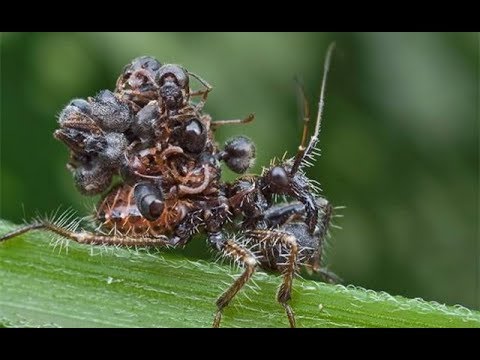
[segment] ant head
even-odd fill
[[[301,201],[308,190],[309,184],[308,180],[302,172],[292,173],[292,159],[287,159],[264,170],[262,177],[261,190],[267,196],[274,194],[279,194],[291,196]]]
[[[76,168],[70,165],[70,168],[74,176],[74,181],[77,188],[82,194],[91,196],[99,194],[105,191],[111,184],[114,171],[109,168],[105,168],[102,164],[94,160],[85,163],[81,162]]]
[[[172,64],[165,64],[158,70],[156,81],[160,89],[160,96],[167,109],[174,110],[178,109],[185,104],[189,97],[189,77],[187,71],[178,65]]]
[[[153,57],[145,56],[144,56],[133,59],[130,63],[124,67],[123,71],[119,78],[118,78],[115,91],[124,97],[140,105],[144,105],[150,101],[155,100],[158,96],[158,86],[156,82],[157,73],[161,67],[161,63]]]
[[[60,127],[59,129],[55,130],[54,135],[55,138],[63,142],[73,151],[77,153],[86,153],[85,144],[87,138],[101,135],[102,131],[101,129],[92,118],[92,108],[91,103],[83,99],[73,99],[61,112],[59,115],[58,120]]]
[[[60,127],[68,127],[80,123],[93,123],[90,117],[92,112],[91,105],[89,102],[83,99],[74,99],[66,106],[65,106],[59,115],[58,120]]]

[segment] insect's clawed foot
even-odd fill
[[[282,284],[278,292],[277,296],[277,300],[284,308],[289,321],[290,326],[291,328],[295,328],[296,326],[296,322],[294,313],[291,307],[288,303],[290,301],[291,297],[291,289],[283,284]]]
[[[294,313],[290,305],[286,303],[282,303],[282,305],[284,308],[289,321],[290,327],[291,328],[296,328],[296,322]]]
[[[214,320],[213,323],[212,328],[219,328],[222,316],[222,310],[219,309],[215,314]]]

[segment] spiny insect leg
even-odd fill
[[[252,276],[255,270],[257,263],[255,256],[247,249],[231,240],[229,240],[221,244],[217,244],[224,256],[234,259],[236,262],[245,267],[244,271],[234,282],[216,301],[217,309],[214,320],[213,325],[214,328],[218,328],[220,324],[223,310],[235,296],[238,292],[248,281]]]
[[[37,229],[44,228],[43,224],[35,223],[31,224],[29,224],[12,231],[0,237],[0,242],[5,241],[20,235],[29,231]]]
[[[257,242],[262,243],[267,247],[271,247],[277,244],[283,245],[288,251],[283,271],[283,280],[277,293],[277,300],[284,308],[290,324],[290,327],[294,328],[296,324],[293,311],[288,302],[291,298],[292,284],[297,269],[298,245],[294,235],[276,230],[259,230],[252,230],[247,233],[248,237]]]
[[[7,240],[32,230],[39,229],[46,229],[56,234],[79,243],[85,244],[104,245],[131,246],[167,246],[171,244],[164,238],[145,237],[137,238],[125,236],[107,235],[97,234],[85,231],[76,232],[47,221],[41,221],[23,227],[6,234],[0,238],[0,242]]]

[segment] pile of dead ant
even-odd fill
[[[54,136],[66,144],[70,151],[70,159],[67,166],[72,173],[77,189],[85,195],[104,194],[94,214],[99,227],[94,231],[75,231],[48,220],[37,220],[0,238],[1,242],[30,230],[43,228],[77,242],[87,244],[131,246],[185,246],[199,230],[205,232],[208,244],[215,250],[244,267],[244,271],[218,299],[213,326],[219,327],[223,310],[258,268],[282,272],[283,279],[276,298],[284,307],[291,326],[295,326],[294,314],[289,304],[293,278],[300,267],[305,266],[314,271],[321,271],[322,250],[332,215],[332,207],[326,199],[320,196],[312,181],[306,175],[304,169],[314,157],[319,135],[326,80],[334,44],[327,51],[318,112],[313,135],[308,139],[309,108],[304,96],[304,130],[297,154],[291,158],[280,160],[264,169],[261,175],[242,175],[230,184],[221,179],[221,161],[237,174],[244,174],[252,165],[255,158],[255,147],[252,141],[243,135],[228,140],[221,149],[214,140],[214,131],[222,125],[247,123],[254,119],[252,114],[244,119],[214,121],[203,109],[212,88],[206,81],[178,65],[161,63],[152,57],[138,57],[126,66],[119,77],[114,91],[102,90],[93,98],[72,100],[61,112]],[[202,89],[194,91],[189,87],[193,77],[202,85]],[[277,194],[292,201],[276,202]],[[121,181],[112,187],[113,176],[121,177]],[[235,236],[226,236],[226,227],[235,232]]]

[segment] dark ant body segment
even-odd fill
[[[219,154],[219,159],[225,161],[226,165],[233,171],[239,174],[245,173],[248,169],[252,167],[255,159],[255,151],[256,151],[254,143],[248,138],[244,136],[238,136],[228,140],[225,144],[224,150]]]
[[[118,98],[115,94],[108,90],[103,90],[94,97],[91,103],[91,114],[93,119],[103,131],[123,133],[129,128],[133,120],[133,115],[129,107]]]
[[[160,92],[160,96],[167,111],[174,111],[183,108],[189,100],[190,93],[189,92],[189,77],[185,70],[180,66],[172,64],[166,64],[161,67],[157,75],[157,83],[159,84]]]
[[[74,181],[77,188],[82,194],[87,195],[94,195],[99,194],[107,190],[111,183],[112,182],[113,172],[108,170],[101,166],[98,161],[92,161],[87,165],[83,165],[76,168],[75,169],[71,168],[74,176]]]
[[[181,123],[174,128],[172,136],[173,138],[173,143],[176,145],[182,146],[184,150],[190,153],[197,154],[201,153],[204,149],[206,145],[208,135],[207,131],[202,123],[196,118],[194,117]]]
[[[143,217],[150,221],[158,219],[162,213],[164,208],[164,198],[160,188],[150,183],[138,183],[134,188],[134,195],[136,202],[137,207]]]
[[[119,94],[122,99],[126,100],[133,109],[137,111],[149,102],[158,98],[158,84],[156,83],[156,79],[158,71],[162,65],[158,60],[148,56],[144,56],[133,59],[130,63],[124,67],[122,73],[117,80],[115,93]]]
[[[163,65],[152,57],[138,57],[126,66],[117,81],[115,92],[102,91],[94,98],[72,100],[59,115],[59,129],[53,134],[70,149],[70,160],[67,167],[72,171],[77,189],[86,196],[105,192],[94,214],[99,225],[95,232],[75,231],[47,220],[39,220],[0,237],[1,242],[29,231],[42,228],[82,244],[167,247],[184,246],[200,231],[206,233],[208,243],[213,249],[242,266],[245,270],[218,299],[213,326],[219,327],[223,311],[259,268],[282,273],[282,282],[277,293],[277,300],[284,309],[291,327],[296,327],[294,312],[290,306],[293,278],[301,265],[320,273],[330,280],[335,278],[321,268],[323,246],[333,214],[333,208],[325,198],[319,196],[303,170],[318,143],[326,80],[334,44],[327,51],[315,130],[307,144],[308,125],[310,118],[308,104],[304,95],[304,130],[296,156],[265,168],[261,175],[243,175],[230,183],[222,182],[220,160],[234,172],[243,174],[251,167],[255,158],[255,144],[245,136],[237,136],[227,141],[223,150],[219,150],[212,131],[223,125],[248,123],[253,120],[253,114],[244,119],[211,121],[210,115],[201,113],[212,86],[198,76],[174,64]],[[204,86],[202,90],[190,91],[190,75]],[[275,203],[277,195],[284,195],[294,201]],[[109,190],[114,175],[120,175],[121,182]],[[235,230],[239,236],[227,236],[226,228]],[[197,104],[191,103],[191,96],[203,96]]]
[[[160,114],[160,110],[157,101],[151,101],[144,107],[136,113],[134,120],[130,129],[134,136],[133,137],[138,139],[142,142],[152,142],[155,134],[153,130],[154,128],[154,121],[158,118]]]
[[[91,110],[92,112],[91,106],[88,101],[87,101],[83,99],[75,99],[70,102],[69,106],[74,108],[83,113],[89,116],[91,115]],[[62,116],[59,117],[62,118]],[[68,110],[68,105],[67,108]]]

